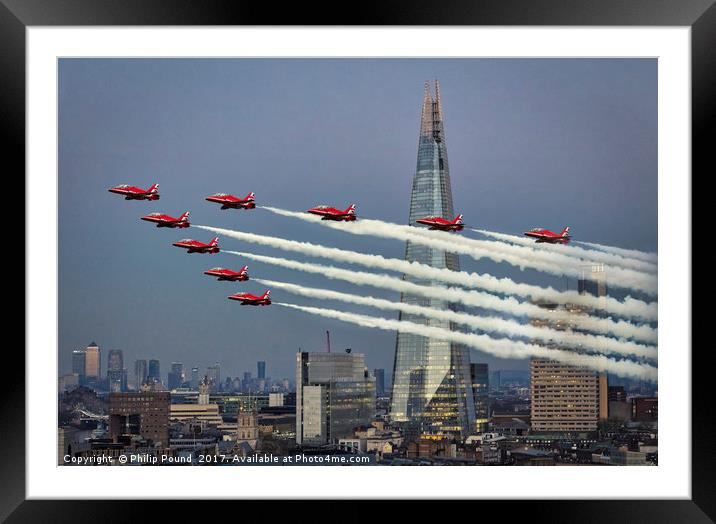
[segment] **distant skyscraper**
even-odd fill
[[[266,377],[266,362],[264,361],[258,361],[257,364],[257,378],[260,379],[265,379]]]
[[[487,431],[490,417],[489,408],[489,375],[488,364],[484,363],[471,363],[471,373],[472,385],[476,416],[475,423],[475,429],[477,433],[483,433]]]
[[[178,362],[173,362],[171,365],[171,370],[168,374],[167,386],[170,390],[175,389],[181,387],[185,380],[183,364]]]
[[[374,369],[374,374],[376,382],[376,394],[379,398],[385,396],[385,369]]]
[[[475,418],[470,375],[469,351],[463,345],[398,331],[396,342],[390,414],[392,421],[405,423],[409,439],[421,433],[466,435],[472,432]],[[413,225],[418,218],[433,215],[453,220],[454,214],[439,84],[436,80],[434,100],[429,83],[425,84],[416,172],[413,180],[409,218],[409,223]],[[456,254],[407,241],[405,260],[458,271],[460,263]],[[401,294],[401,302],[439,309],[457,309],[456,305],[441,300],[406,294]],[[401,313],[400,320],[454,330],[456,325],[446,321]],[[424,285],[433,285],[432,281],[423,280],[406,274],[404,280]]]
[[[107,362],[107,378],[109,391],[114,392],[121,392],[126,390],[126,373],[123,364],[123,354],[122,350],[114,349],[109,351]]]
[[[151,359],[148,363],[148,367],[147,380],[161,382],[160,361],[155,359]]]
[[[96,381],[100,379],[101,361],[101,355],[99,346],[94,341],[85,349],[85,376],[88,381]]]
[[[191,370],[191,381],[190,379],[192,391],[193,390],[197,390],[199,386],[200,377],[199,376],[199,368],[194,366]]]
[[[79,349],[77,350],[73,350],[72,355],[72,373],[79,376],[80,381],[83,381],[85,376],[85,349]]]
[[[212,391],[217,391],[221,389],[221,380],[220,365],[221,364],[217,363],[213,366],[207,367],[207,376],[209,380],[212,387]]]
[[[600,306],[601,311],[595,311],[591,314],[597,314],[606,315],[606,306],[607,286],[605,269],[603,264],[595,264],[593,265],[586,265],[582,267],[582,275],[578,282],[578,290],[579,294],[589,294],[598,297],[602,297],[603,302]]]
[[[142,385],[147,381],[148,375],[148,368],[146,360],[135,360],[135,389],[140,390]]]
[[[296,443],[301,444],[317,445],[335,442],[339,438],[352,437],[356,427],[369,426],[375,414],[375,379],[369,375],[365,366],[364,355],[352,353],[315,353],[301,352],[296,354]]]

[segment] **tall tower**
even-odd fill
[[[474,424],[475,411],[470,376],[469,350],[460,344],[399,332],[397,336],[393,374],[390,419],[405,423],[407,435],[411,438],[423,433],[469,435]],[[409,219],[411,226],[419,218],[431,215],[453,219],[453,205],[439,84],[436,80],[434,99],[429,83],[425,82],[416,172],[413,179]],[[456,254],[407,241],[405,259],[436,267],[459,271],[459,260]],[[457,310],[457,306],[446,301],[407,294],[401,294],[401,302],[439,309]],[[401,313],[399,319],[453,330],[454,323]],[[434,285],[435,282],[404,275],[402,279],[421,285]]]
[[[100,379],[101,359],[100,347],[93,341],[85,350],[85,376],[90,381],[96,381]]]

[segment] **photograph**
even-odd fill
[[[57,368],[57,453],[56,466],[643,466],[658,469],[659,304],[659,243],[660,65],[658,57],[62,57],[57,57],[57,348],[43,357]],[[689,353],[671,341],[667,353]]]

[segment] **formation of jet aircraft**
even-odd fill
[[[356,204],[351,204],[344,210],[326,205],[319,205],[308,209],[307,213],[320,216],[322,220],[343,221],[349,222],[357,220]],[[218,193],[205,197],[207,201],[220,204],[222,209],[252,209],[256,208],[254,192],[250,192],[243,199],[227,193]],[[148,189],[124,184],[109,188],[109,192],[124,196],[125,200],[145,200],[154,201],[159,199],[158,184],[151,185]],[[416,224],[428,226],[431,230],[458,232],[464,230],[463,215],[459,214],[452,220],[439,216],[426,216],[415,220]],[[142,216],[141,220],[151,222],[162,228],[190,228],[188,211],[176,217],[157,212]],[[536,240],[536,243],[567,244],[570,240],[569,227],[565,227],[559,234],[543,228],[533,228],[523,234]],[[188,253],[197,253],[212,254],[220,252],[217,236],[207,243],[191,239],[184,239],[173,243],[173,246],[186,249]],[[216,266],[204,272],[205,275],[217,277],[218,281],[233,281],[244,282],[249,280],[248,266],[244,266],[238,271]],[[239,301],[241,305],[266,306],[271,305],[270,290],[266,290],[263,295],[258,296],[247,293],[239,293],[229,296],[229,299]]]

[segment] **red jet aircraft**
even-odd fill
[[[138,187],[123,184],[111,188],[107,191],[117,194],[123,195],[126,200],[158,200],[160,197],[158,190],[159,184],[154,184],[149,188],[145,190]]]
[[[260,297],[247,293],[240,293],[229,296],[228,299],[241,301],[241,305],[266,306],[271,305],[270,294],[270,290],[268,290]]]
[[[313,214],[321,216],[323,220],[346,221],[355,221],[357,217],[355,213],[356,204],[350,204],[346,210],[340,210],[330,206],[320,205],[307,210],[307,212]]]
[[[220,267],[210,269],[204,272],[205,275],[214,276],[218,277],[218,281],[249,281],[248,269],[247,265],[241,268],[238,272],[228,269]]]
[[[255,202],[254,193],[250,192],[246,197],[242,199],[230,194],[223,193],[219,193],[206,197],[206,200],[212,202],[222,204],[221,209],[223,210],[231,208],[236,209],[255,209]]]
[[[205,253],[211,254],[218,253],[220,250],[218,246],[218,237],[214,237],[209,243],[204,243],[196,240],[188,239],[184,239],[177,242],[173,243],[174,246],[187,249],[187,253]]]
[[[542,228],[534,228],[524,233],[524,235],[536,239],[536,243],[566,244],[570,241],[571,237],[569,234],[569,227],[565,227],[560,234],[555,233],[549,230]]]
[[[178,219],[165,214],[159,213],[152,213],[140,218],[143,220],[155,223],[157,227],[182,228],[187,228],[191,225],[188,220],[189,212],[184,212]]]
[[[453,221],[447,220],[441,217],[435,216],[430,216],[422,218],[416,220],[417,223],[429,226],[429,230],[456,231],[460,231],[464,229],[464,225],[462,221],[462,214],[456,216]]]

